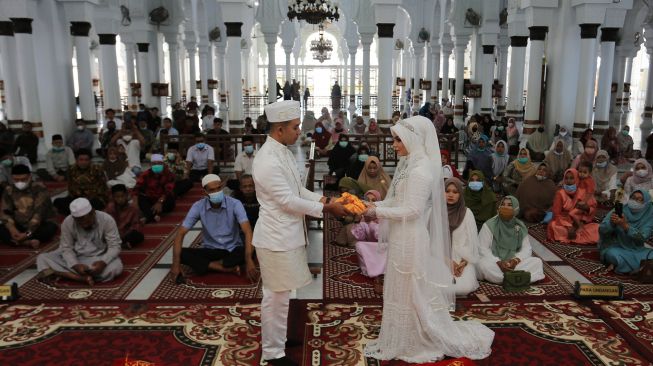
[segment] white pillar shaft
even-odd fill
[[[0,55],[2,68],[2,72],[4,83],[4,92],[6,107],[5,116],[8,121],[21,121],[23,118],[21,106],[21,99],[19,86],[19,82],[16,71],[18,69],[16,55],[15,41],[13,36],[0,36]]]
[[[24,121],[35,122],[41,122],[40,103],[38,86],[36,78],[36,70],[34,54],[33,39],[31,33],[16,33],[14,37],[16,42],[16,55],[17,61],[18,79],[22,104],[22,115]],[[88,80],[90,88],[90,58],[89,61],[89,75]]]
[[[421,96],[422,92],[420,86],[420,81],[423,77],[423,68],[424,50],[423,46],[416,50],[415,55],[415,63],[414,61],[415,68],[414,77],[415,83],[413,93],[413,102],[418,109],[421,104]]]
[[[454,109],[454,123],[458,126],[462,126],[464,122],[463,120],[464,108],[463,102],[464,80],[464,59],[466,46],[466,42],[465,44],[456,44],[455,49],[455,59],[456,63],[455,76],[456,82],[455,86]]]
[[[512,47],[511,54],[510,70],[508,80],[508,97],[506,115],[509,118],[515,118],[515,120],[521,120],[522,115],[523,103],[524,77],[526,46]]]
[[[363,42],[363,59],[362,80],[363,84],[362,97],[362,111],[363,117],[367,120],[370,116],[370,50],[371,42]],[[377,100],[377,106],[378,104],[378,98]]]
[[[647,51],[649,59],[649,69],[646,88],[645,105],[642,122],[640,128],[647,130],[653,129],[653,123],[652,119],[653,115],[653,72],[650,71],[653,70],[653,48],[649,48]]]
[[[355,58],[356,52],[352,52],[354,53],[350,53],[350,71],[349,90],[350,106],[354,106],[355,108],[355,100],[356,96],[355,91]]]
[[[621,114],[621,95],[623,91],[623,86],[625,63],[625,57],[619,54],[615,55],[615,61],[613,71],[613,76],[612,83],[617,84],[617,90],[611,94],[611,99],[610,112],[616,114]]]
[[[181,90],[180,63],[179,48],[177,42],[169,42],[169,56],[170,78],[170,88],[172,100],[173,104],[181,101],[181,97],[182,95]]]
[[[434,104],[438,103],[438,99],[439,99],[437,86],[439,78],[440,70],[440,60],[441,56],[439,46],[433,46],[432,49],[430,68],[430,74],[431,88],[430,95],[431,103]]]
[[[449,61],[451,50],[443,50],[442,57],[442,98],[445,99],[450,100],[449,83]]]
[[[274,35],[274,42],[270,42],[266,41],[267,48],[268,54],[268,102],[271,103],[276,102],[277,98],[276,81],[276,74],[275,55],[276,35]]]
[[[197,97],[197,91],[196,82],[197,78],[196,73],[196,65],[195,67],[196,54],[195,49],[188,49],[189,65],[189,79],[190,97]]]
[[[286,58],[285,71],[285,77],[286,81],[291,81],[291,51],[286,51],[285,54]]]
[[[392,55],[394,47],[394,39],[390,37],[378,37],[378,56],[379,64],[377,96],[377,120],[382,124],[386,124],[390,122],[392,114]]]
[[[135,69],[135,54],[134,49],[135,45],[132,43],[125,43],[126,65],[127,79],[129,86],[127,90],[130,109],[131,108],[138,103],[136,97],[132,96],[131,89],[130,85],[136,82]]]
[[[201,103],[208,103],[208,79],[210,78],[209,71],[210,66],[209,65],[208,50],[208,46],[200,46],[198,54],[199,54],[200,79],[201,85]],[[240,63],[240,60],[237,61]]]
[[[104,95],[104,109],[111,108],[119,112],[123,109],[121,107],[117,57],[115,44],[104,44],[99,46],[102,61],[101,66],[101,79]]]
[[[89,36],[74,36],[74,43],[76,55],[78,77],[79,101],[82,119],[86,121],[96,121],[95,104],[93,92],[91,68],[90,49]]]
[[[627,84],[629,85],[627,92],[624,86],[623,95],[623,101],[622,106],[623,112],[628,113],[630,110],[630,97],[631,93],[630,91],[630,87],[632,76],[633,57],[627,57],[626,60],[625,74],[624,85]]]
[[[539,123],[542,77],[542,57],[544,53],[544,41],[531,39],[529,59],[527,94],[524,128],[536,128]]]
[[[149,63],[149,59],[148,52],[139,51],[137,59],[138,65],[138,81],[141,85],[141,102],[146,105],[151,107],[153,102],[151,92],[151,82],[149,78],[150,76],[148,65]]]
[[[249,90],[249,49],[246,49],[241,51],[241,64],[243,67],[242,73],[243,72],[242,78],[244,82],[242,88],[246,90]]]
[[[596,38],[582,38],[580,50],[580,65],[585,65],[579,69],[576,103],[575,122],[574,130],[576,136],[581,134],[584,129],[589,127],[592,121],[595,76],[596,74]]]
[[[225,59],[225,48],[216,48],[216,54],[217,76],[218,80],[219,100],[219,115],[223,120],[228,122],[228,109],[226,97],[226,82]]]
[[[240,56],[241,56],[241,37],[234,37],[227,37],[227,44],[226,55],[228,70],[227,84],[226,86],[229,93],[229,112],[230,128],[242,128],[243,119],[242,87],[241,82],[242,68]]]
[[[497,110],[497,116],[504,116],[505,114],[506,101],[507,77],[508,53],[508,47],[507,46],[503,47],[500,47],[499,52],[500,61],[499,64],[498,76],[499,84],[502,85],[501,93],[499,98]]]
[[[595,111],[595,124],[600,121],[605,123],[606,127],[609,121],[610,103],[612,78],[612,74],[614,62],[615,46],[615,42],[601,42],[601,63],[599,73],[598,90],[597,103]]]
[[[494,53],[485,53],[484,49],[482,64],[483,65],[482,78],[482,88],[481,109],[481,113],[485,115],[490,115],[492,112],[492,87],[494,76]]]

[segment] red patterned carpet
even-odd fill
[[[546,236],[546,225],[535,225],[529,228],[529,234],[531,235],[568,264],[593,283],[597,284],[612,285],[623,283],[625,295],[637,296],[642,295],[653,295],[653,285],[648,285],[640,283],[630,276],[619,275],[611,271],[607,271],[605,266],[600,262],[598,249],[594,246],[582,246],[565,244],[549,241]]]
[[[43,244],[40,249],[34,249],[25,246],[17,247],[0,244],[0,283],[5,283],[28,268],[34,265],[37,255],[42,252],[50,251],[58,246],[58,235],[52,242]]]

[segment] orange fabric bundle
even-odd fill
[[[347,192],[345,192],[335,201],[342,204],[347,210],[353,214],[358,215],[362,214],[367,209],[365,205],[358,197],[351,194]]]

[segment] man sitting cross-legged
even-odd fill
[[[234,273],[240,274],[242,264],[245,263],[247,276],[253,281],[256,276],[256,271],[253,259],[252,230],[243,206],[238,200],[224,195],[221,179],[217,175],[209,174],[202,179],[202,185],[207,196],[194,203],[181,226],[175,240],[173,252],[172,279],[178,280],[181,270],[181,263],[190,266],[196,274],[202,275],[209,271]],[[198,222],[202,222],[203,243],[201,248],[182,248],[183,239],[189,230]],[[240,237],[239,228],[245,233],[245,243],[244,247]]]
[[[104,212],[94,210],[87,198],[76,198],[70,205],[70,215],[62,222],[60,245],[58,249],[51,252],[38,254],[37,260],[38,278],[43,281],[50,282],[55,276],[85,283],[92,286],[97,282],[105,282],[113,279],[122,273],[123,265],[119,257],[121,249],[121,242],[119,232],[115,221],[110,215]]]
[[[105,211],[116,221],[122,243],[123,249],[130,249],[144,241],[144,234],[140,232],[141,224],[139,209],[135,206],[129,204],[129,196],[127,188],[124,184],[117,184],[111,187],[113,200],[107,204]]]

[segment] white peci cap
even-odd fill
[[[297,101],[288,100],[284,100],[270,104],[264,107],[268,122],[272,123],[279,122],[285,122],[296,119],[300,118],[300,103]]]
[[[217,181],[217,182],[221,182],[221,180],[219,176],[215,174],[208,174],[202,178],[202,187],[206,187],[207,184]]]
[[[69,207],[72,217],[78,218],[86,215],[91,212],[92,208],[91,204],[88,199],[81,197],[83,198],[78,198],[72,201]]]

